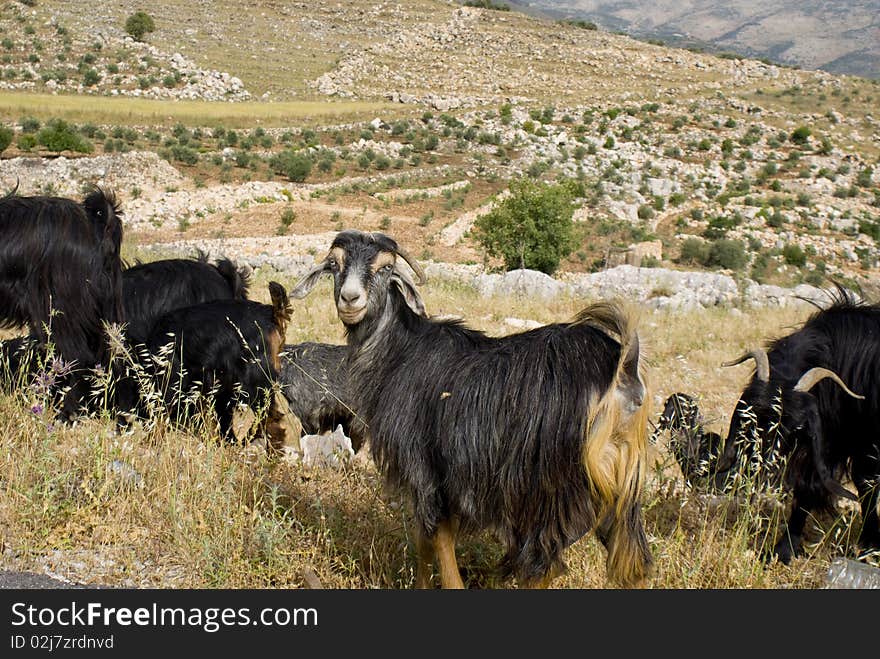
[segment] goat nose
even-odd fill
[[[360,291],[354,290],[346,290],[344,289],[340,291],[340,297],[345,304],[352,305],[358,301],[361,296]]]

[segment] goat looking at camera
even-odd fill
[[[409,263],[421,284],[425,278],[419,266],[387,235],[349,230],[337,234],[327,257],[294,288],[293,297],[304,297],[324,273],[333,276],[337,313],[347,332],[350,389],[355,410],[368,426],[372,456],[390,485],[410,495],[418,530],[417,586],[429,587],[433,557],[438,557],[443,587],[463,587],[454,552],[457,532],[493,529],[507,548],[503,567],[525,586],[546,586],[563,568],[563,550],[594,528],[606,547],[608,576],[625,585],[635,585],[647,575],[651,561],[639,503],[647,448],[648,393],[639,368],[639,340],[632,321],[613,303],[588,306],[571,322],[550,325],[511,336],[491,338],[458,322],[427,319],[416,284],[401,266],[398,256]]]

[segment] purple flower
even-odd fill
[[[37,403],[32,406],[30,411],[35,415],[37,416],[41,416],[44,411],[44,407],[41,403]]]

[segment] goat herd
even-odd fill
[[[286,442],[283,415],[294,413],[307,433],[321,433],[343,422],[356,450],[368,440],[372,458],[389,485],[408,495],[417,527],[417,586],[429,587],[435,558],[443,587],[463,587],[454,550],[458,534],[492,529],[506,548],[504,567],[523,586],[546,586],[563,570],[563,550],[593,529],[606,548],[608,576],[624,587],[640,584],[653,564],[639,505],[647,460],[650,395],[635,322],[619,302],[600,302],[586,307],[574,319],[497,339],[455,321],[429,318],[418,288],[426,281],[421,267],[389,236],[352,230],[338,232],[325,257],[291,291],[290,298],[305,298],[323,275],[332,278],[336,312],[346,331],[346,347],[314,343],[284,345],[292,309],[286,289],[276,281],[269,284],[271,305],[248,300],[249,274],[227,259],[172,259],[124,267],[121,259],[122,213],[113,194],[96,188],[81,200],[10,194],[0,200],[0,327],[29,327],[30,335],[1,343],[5,385],[25,384],[53,360],[59,415],[66,420],[97,411],[93,385],[96,372],[111,383],[103,400],[122,423],[152,414],[146,383],[157,385],[163,410],[183,424],[207,401],[224,438],[234,442],[233,411],[242,402],[255,411],[255,432],[274,450]],[[816,311],[800,330],[746,354],[732,364],[754,359],[756,371],[737,403],[726,439],[703,430],[695,398],[681,392],[670,397],[656,427],[671,430],[670,446],[691,488],[728,492],[748,478],[786,487],[792,496],[791,514],[773,553],[786,563],[800,551],[808,513],[833,506],[839,496],[861,502],[861,547],[880,550],[878,503],[880,468],[880,306],[866,304],[838,286],[828,307]]]

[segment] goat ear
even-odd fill
[[[416,314],[423,317],[427,316],[423,300],[418,292],[415,284],[408,274],[397,267],[395,267],[390,278],[393,283],[400,291],[408,307]]]
[[[325,274],[332,274],[328,260],[325,259],[310,270],[296,286],[291,291],[290,296],[296,299],[301,299],[308,295],[317,283],[321,276]]]
[[[623,343],[622,348],[626,350],[622,360],[623,371],[628,375],[638,380],[639,372],[640,346],[638,334],[634,333],[628,342]]]
[[[269,284],[269,290],[273,308],[276,314],[289,319],[292,313],[292,309],[290,304],[288,295],[283,285],[272,280]]]

